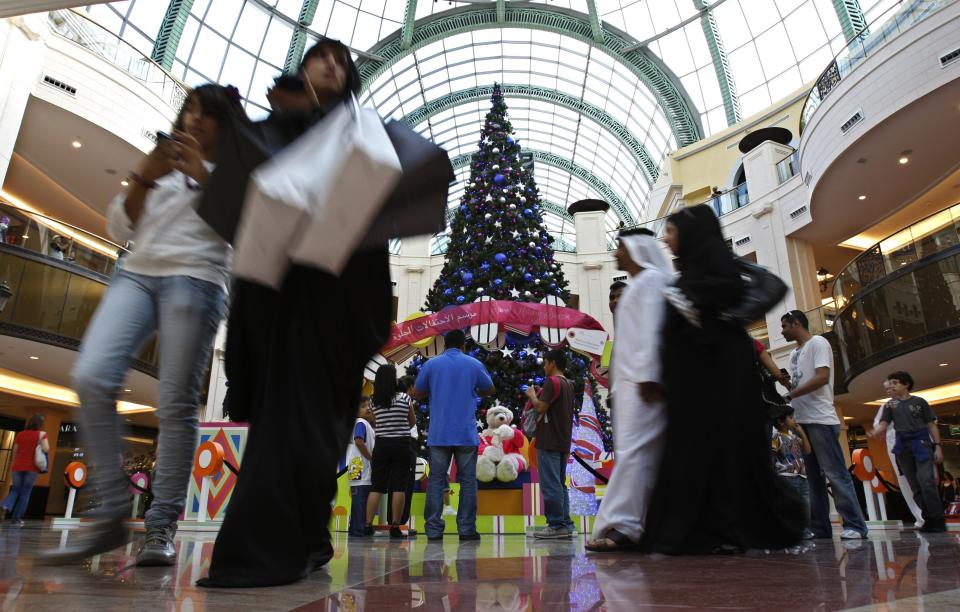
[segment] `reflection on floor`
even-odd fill
[[[39,548],[57,545],[63,534],[37,522],[24,528],[0,527],[0,597],[4,609],[45,610],[255,610],[382,611],[414,608],[424,610],[636,610],[651,607],[836,610],[864,607],[935,610],[960,609],[960,537],[956,534],[922,536],[913,532],[874,534],[869,541],[852,543],[820,539],[796,551],[754,552],[740,556],[667,558],[625,554],[585,556],[582,538],[570,541],[533,541],[520,536],[484,537],[481,542],[459,543],[455,537],[432,543],[421,537],[403,542],[386,538],[349,539],[337,534],[336,556],[326,569],[295,585],[270,589],[206,590],[193,586],[196,579],[206,573],[214,538],[213,534],[180,534],[177,539],[179,558],[177,567],[136,569],[132,564],[136,544],[74,567],[52,568],[36,565],[33,560]]]

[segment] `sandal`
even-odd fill
[[[588,542],[585,546],[586,551],[605,553],[633,551],[637,549],[638,544],[625,535],[615,529],[610,528],[602,538]],[[606,541],[613,542],[612,546],[605,545]]]

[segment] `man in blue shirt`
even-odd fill
[[[428,540],[442,540],[445,525],[442,515],[442,497],[447,485],[447,474],[452,458],[456,461],[458,482],[460,486],[460,502],[457,514],[458,533],[461,541],[480,540],[476,527],[477,495],[476,464],[479,439],[476,422],[476,397],[493,395],[496,391],[490,376],[481,362],[461,352],[466,340],[463,330],[453,330],[444,335],[446,349],[444,353],[428,361],[421,370],[412,393],[418,399],[429,398],[430,421],[427,441],[430,448],[430,467],[425,514]]]

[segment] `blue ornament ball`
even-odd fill
[[[473,278],[473,274],[470,272],[464,272],[461,276],[462,279],[465,284],[469,284],[472,282]]]
[[[532,274],[528,273],[525,273],[523,277],[525,281],[529,281],[528,282],[532,280]]]
[[[465,297],[462,295],[458,296],[457,295],[456,302],[459,304],[461,304],[465,302]]]
[[[497,278],[493,280],[493,285],[497,287],[498,287],[502,284],[502,280],[499,278]]]
[[[481,270],[484,271],[488,271],[490,267],[490,264],[486,262],[483,262],[480,266]]]
[[[505,254],[501,253],[496,253],[498,254],[495,254],[494,258],[497,263],[503,263],[507,258]]]
[[[542,247],[538,246],[536,247],[535,248],[535,252],[537,255],[541,255],[542,253]]]
[[[452,289],[448,288],[446,289],[445,289],[443,293],[445,296],[449,296],[453,293]]]
[[[530,208],[526,208],[525,210],[524,208],[523,214],[528,217],[532,217],[533,216],[533,212]]]
[[[513,138],[508,136],[506,139],[507,144],[508,144],[512,145],[515,142]]]
[[[512,272],[513,268],[513,266],[512,265],[508,265],[505,267],[505,271],[508,272]]]
[[[535,380],[535,384],[540,385],[542,385],[544,381],[544,378],[542,377],[536,377]]]
[[[493,182],[496,184],[503,184],[505,181],[505,177],[503,174],[497,173],[493,178]]]
[[[521,350],[520,352],[519,350],[518,356],[520,359],[524,359],[527,357],[527,353],[525,350]]]
[[[523,384],[520,386],[520,390],[525,393],[529,385]]]

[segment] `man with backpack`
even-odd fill
[[[570,518],[569,499],[565,482],[567,464],[571,445],[574,403],[574,393],[572,383],[563,375],[567,356],[562,350],[554,349],[544,354],[544,372],[546,377],[539,394],[533,386],[527,387],[525,392],[533,409],[537,415],[535,436],[538,467],[548,527],[534,534],[537,539],[550,539],[571,538],[575,533],[574,525]]]

